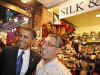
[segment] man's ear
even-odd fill
[[[58,54],[62,52],[62,49],[60,48],[56,48],[56,54]]]

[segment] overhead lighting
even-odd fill
[[[16,17],[15,19],[14,17],[14,22],[18,22],[18,17]]]
[[[100,14],[96,14],[96,17],[100,17]]]
[[[25,17],[24,18],[24,23],[28,23],[29,22],[29,18]]]
[[[19,0],[23,3],[27,3],[31,1],[32,0]]]

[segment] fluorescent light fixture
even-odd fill
[[[96,17],[100,17],[100,14],[96,14]]]
[[[27,3],[31,1],[32,0],[21,0],[22,3]]]
[[[36,0],[45,6],[46,8],[50,8],[60,4],[64,2],[65,1],[67,0]]]

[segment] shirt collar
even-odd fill
[[[25,56],[26,54],[30,54],[30,49],[22,50],[24,49],[19,49],[18,53],[18,57],[20,55],[23,50],[24,52]]]
[[[51,64],[58,63],[58,58],[57,57],[47,63],[45,64],[44,64],[44,60],[42,58],[42,64],[43,64],[46,66],[53,65]]]

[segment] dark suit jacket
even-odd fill
[[[2,53],[0,53],[0,62],[1,74],[0,75],[16,75],[16,63],[18,51],[19,48],[18,47],[14,47],[12,48],[8,48],[4,49]],[[32,72],[34,72],[36,68],[36,66],[40,60],[41,58],[38,54],[32,51],[30,53],[30,58],[28,70],[26,74],[24,75],[32,75]]]

